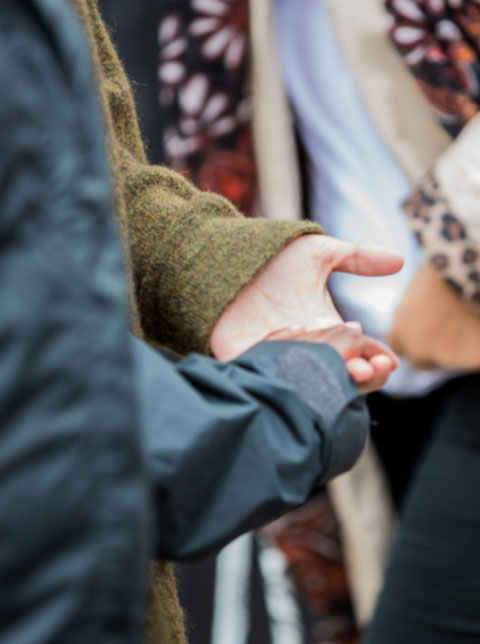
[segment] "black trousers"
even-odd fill
[[[378,392],[368,395],[368,404],[371,416],[371,437],[383,466],[393,502],[396,508],[400,512],[419,463],[434,434],[445,405],[450,397],[454,383],[449,382],[429,394],[418,397],[404,398],[397,398]]]
[[[479,644],[480,638],[480,374],[458,379],[449,386],[449,394],[437,422],[437,426],[415,475],[407,497],[383,590],[366,640],[367,644]]]

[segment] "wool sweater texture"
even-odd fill
[[[246,219],[227,201],[218,195],[200,191],[181,176],[167,168],[149,165],[141,138],[130,86],[98,10],[95,0],[70,0],[82,22],[90,44],[106,131],[106,138],[114,183],[116,213],[126,253],[131,289],[132,324],[136,332],[154,344],[170,348],[181,355],[193,351],[208,352],[210,334],[215,323],[225,308],[279,250],[290,241],[303,234],[322,232],[318,226],[309,222],[281,222],[262,219]],[[177,598],[171,564],[163,562],[152,564],[147,644],[185,644],[185,638],[182,613]]]

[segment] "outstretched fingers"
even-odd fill
[[[334,254],[334,259],[332,267],[332,271],[338,270],[339,271],[368,276],[376,276],[389,275],[398,272],[403,266],[404,260],[402,255],[398,251],[374,244],[356,244],[335,239],[329,238],[333,244],[331,250]]]

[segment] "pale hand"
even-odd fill
[[[480,370],[480,316],[469,308],[468,304],[460,299],[451,287],[447,285],[439,272],[428,263],[419,270],[398,310],[389,338],[389,342],[394,351],[408,359],[412,365],[420,369],[431,369],[435,367]]]
[[[382,387],[386,382],[392,370],[398,366],[398,360],[391,350],[382,343],[362,333],[361,325],[357,322],[346,322],[325,329],[308,331],[301,329],[286,329],[271,334],[264,339],[271,340],[292,340],[311,343],[329,344],[345,361],[347,370],[359,389],[364,393],[369,393]]]
[[[327,289],[327,281],[331,273],[336,270],[363,275],[379,276],[395,273],[403,266],[403,259],[398,252],[371,245],[356,245],[322,235],[306,235],[291,242],[271,260],[259,274],[238,296],[227,308],[217,322],[210,337],[211,350],[217,358],[224,361],[233,359],[273,332],[290,327],[300,326],[308,330],[323,329],[340,324],[342,320],[335,308]],[[385,364],[390,364],[389,360],[384,359]],[[390,371],[397,365],[391,364]]]

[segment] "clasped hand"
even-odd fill
[[[212,351],[217,358],[223,361],[233,359],[261,340],[290,339],[331,344],[345,360],[349,373],[359,387],[366,392],[372,391],[382,386],[399,363],[393,353],[385,345],[363,335],[359,323],[344,323],[334,306],[327,288],[327,281],[331,273],[336,270],[362,275],[379,276],[397,272],[404,265],[400,253],[372,245],[359,245],[341,241],[324,235],[305,235],[291,242],[268,263],[259,274],[238,296],[227,308],[217,322],[211,334],[210,343]]]

